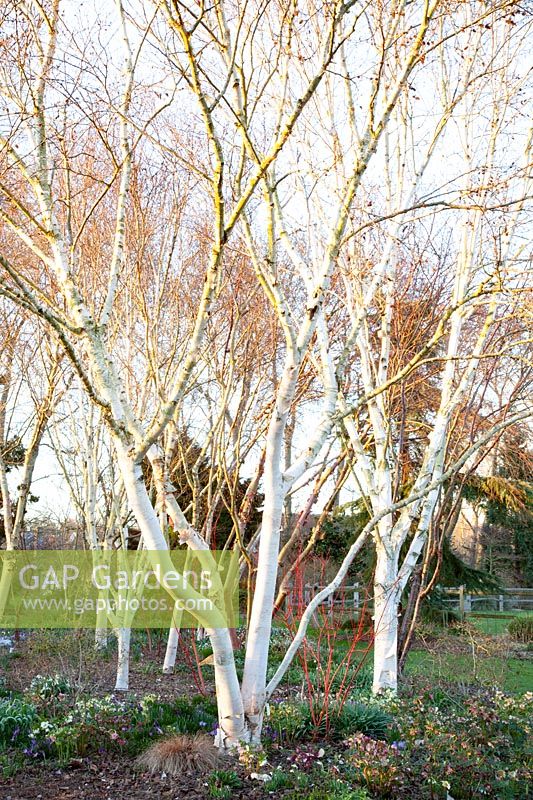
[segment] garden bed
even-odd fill
[[[137,633],[132,664],[132,691],[115,696],[108,691],[113,676],[114,652],[92,653],[83,634],[42,632],[19,641],[14,652],[3,654],[0,723],[0,797],[5,800],[153,800],[255,798],[290,798],[294,800],[431,800],[491,798],[498,800],[524,800],[532,791],[529,745],[533,712],[533,695],[500,690],[481,678],[466,682],[457,668],[454,681],[431,664],[433,647],[445,661],[445,648],[435,635],[427,649],[414,654],[399,697],[371,697],[369,664],[359,665],[360,650],[346,663],[346,650],[337,642],[331,667],[346,666],[342,679],[331,680],[327,695],[321,696],[319,660],[310,675],[310,657],[321,659],[321,652],[312,649],[291,667],[289,677],[275,697],[264,725],[264,750],[243,748],[238,756],[224,757],[216,766],[171,776],[162,769],[152,774],[134,764],[138,753],[169,736],[190,736],[201,730],[208,736],[216,730],[216,710],[212,686],[212,667],[203,667],[201,678],[195,673],[186,647],[182,648],[174,676],[160,674],[162,640]],[[457,639],[465,645],[461,658],[468,658],[468,636],[450,637],[451,660],[458,661],[452,642]],[[284,649],[283,634],[275,634],[272,649],[273,661]],[[531,664],[517,662],[527,671]],[[492,650],[486,660],[495,660]]]

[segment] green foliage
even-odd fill
[[[376,739],[387,739],[393,720],[392,716],[377,705],[369,705],[359,702],[348,702],[339,709],[335,708],[332,715],[332,727],[339,738],[358,732],[363,733]]]
[[[345,782],[337,778],[330,778],[324,781],[321,781],[321,785],[314,788],[308,793],[296,793],[290,797],[296,800],[371,800],[365,788],[354,788]]]
[[[384,728],[389,740],[378,739],[362,732],[346,737],[342,753],[334,745],[325,750],[321,742],[307,745],[296,740],[286,745],[290,770],[277,770],[264,788],[269,792],[289,790],[293,774],[305,775],[312,787],[306,792],[296,786],[288,796],[294,800],[325,800],[331,798],[347,799],[398,800],[415,797],[419,800],[445,800],[449,794],[456,800],[479,800],[484,797],[494,800],[520,800],[529,796],[532,785],[532,774],[528,762],[528,749],[532,734],[533,696],[529,693],[516,697],[491,688],[452,684],[426,683],[420,678],[414,682],[405,684],[403,696],[399,697],[389,693],[347,706],[352,722],[367,723],[376,717],[370,716],[369,709],[380,711],[387,721],[394,717],[393,726],[388,721]],[[303,705],[293,704],[290,715],[282,702],[276,713],[295,728],[292,717],[305,727],[307,711]]]
[[[217,721],[217,716],[216,703],[213,698],[208,698],[196,697],[191,700],[183,698],[178,700],[171,704],[167,704],[167,709],[165,719],[168,719],[168,715],[173,716],[173,721],[164,723],[170,726],[174,733],[192,734],[202,730],[209,732],[215,725]]]
[[[360,668],[359,668],[351,683],[353,690],[360,694],[370,692],[373,681],[373,673],[371,664],[367,662]]]
[[[355,540],[369,519],[368,511],[360,500],[341,507],[331,514],[322,525],[321,535],[314,548],[314,553],[318,556],[338,561],[339,557],[344,555]],[[348,576],[362,575],[364,579],[369,579],[372,573],[374,561],[373,548],[363,548],[350,567]]]
[[[397,738],[391,744],[359,734],[349,740],[345,761],[349,765],[342,777],[364,784],[374,798],[401,798],[415,796],[421,800],[444,800],[449,793],[455,800],[475,800],[484,796],[500,800],[517,800],[529,796],[532,775],[527,762],[527,750],[532,731],[533,696],[529,693],[519,697],[512,697],[496,690],[471,687],[425,687],[418,682],[407,688],[404,698],[387,697],[381,700],[394,714],[397,727]]]
[[[295,770],[287,771],[279,767],[274,770],[270,779],[263,784],[265,791],[269,793],[274,793],[283,790],[297,787],[301,787],[307,783],[307,777],[306,775]]]
[[[302,702],[281,702],[277,703],[273,703],[270,708],[270,716],[267,721],[264,729],[266,735],[271,737],[278,743],[284,746],[291,746],[297,742],[308,736],[311,727],[310,722],[309,709],[308,705]]]
[[[302,684],[305,679],[303,670],[300,664],[293,662],[286,672],[283,678],[283,684],[290,686],[297,686]],[[275,671],[275,664],[271,664],[268,674],[271,678]]]
[[[37,711],[34,704],[17,697],[7,696],[0,699],[0,743],[7,745],[26,741],[28,733],[37,716]]]
[[[98,750],[126,752],[133,755],[140,751],[157,736],[172,733],[195,733],[199,731],[211,732],[216,722],[216,710],[213,706],[213,701],[198,696],[192,699],[180,698],[171,703],[162,701],[153,695],[147,695],[139,700],[132,698],[120,699],[111,695],[100,698],[78,698],[69,710],[53,704],[45,706],[44,712],[48,712],[48,717],[40,721],[30,732],[29,755],[35,756],[44,755],[56,757],[63,762],[75,756],[83,757]]]
[[[72,693],[74,689],[68,678],[59,674],[51,676],[36,675],[32,680],[29,689],[30,694],[44,700],[52,698],[56,698],[62,695]]]
[[[13,776],[18,772],[24,769],[26,765],[24,755],[19,751],[14,751],[12,750],[8,753],[0,753],[0,777],[6,779]]]
[[[442,591],[441,587],[455,587],[463,585],[468,592],[502,593],[502,587],[498,577],[486,571],[477,569],[470,566],[454,553],[448,538],[443,538],[442,553],[438,579],[439,583],[429,596],[425,598],[421,605],[421,620],[431,624],[448,626],[460,621],[460,615],[449,607],[446,594]]]
[[[522,578],[526,585],[531,585],[533,581],[533,484],[524,480],[515,482],[516,487],[522,490],[524,499],[523,507],[510,508],[493,500],[487,504],[487,523],[495,529],[495,534],[500,528],[510,532],[511,547],[507,546],[508,556],[517,558]],[[502,538],[500,534],[497,538],[499,542]]]
[[[218,800],[229,800],[233,795],[233,791],[241,787],[242,781],[234,770],[214,770],[210,775],[208,781],[208,790],[209,796]]]
[[[446,537],[443,542],[442,555],[442,563],[439,572],[439,585],[446,587],[455,587],[464,585],[466,590],[472,592],[500,593],[502,589],[501,583],[497,576],[490,574],[486,571],[477,569],[468,565],[453,552],[450,543]]]
[[[337,740],[358,731],[363,732],[372,737],[386,739],[394,719],[386,711],[376,705],[369,705],[359,702],[351,702],[341,703],[333,698],[328,705],[323,700],[315,706],[302,702],[296,703],[286,702],[273,705],[266,730],[280,743],[289,746],[306,739],[312,738],[316,740],[326,739]]]
[[[522,512],[525,508],[527,497],[521,482],[510,479],[502,475],[484,476],[473,474],[468,479],[463,488],[463,496],[472,503],[487,509],[491,507],[499,508],[503,512]]]
[[[527,644],[533,642],[533,613],[526,613],[516,617],[508,624],[508,632],[513,640]]]
[[[482,502],[487,512],[487,525],[493,541],[489,549],[489,556],[492,562],[495,555],[499,562],[506,561],[514,570],[518,569],[520,579],[527,585],[533,584],[533,484],[531,480],[533,457],[530,444],[530,433],[527,427],[516,426],[506,432],[499,447],[499,464],[496,476],[484,479],[478,478],[480,484],[478,501]]]

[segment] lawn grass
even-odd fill
[[[522,659],[490,656],[478,657],[474,658],[471,654],[452,654],[448,653],[436,654],[420,650],[414,650],[409,653],[406,668],[406,673],[412,675],[422,675],[426,677],[461,683],[487,683],[498,686],[503,690],[513,693],[522,693],[528,691],[533,691],[533,663]]]
[[[433,652],[423,649],[413,649],[409,653],[405,670],[408,675],[414,676],[419,675],[431,679],[467,684],[482,683],[498,687],[510,693],[521,693],[533,690],[533,661],[512,657],[506,654],[502,647],[502,656],[483,653],[482,644],[473,644],[476,649],[474,653],[438,652],[438,646]],[[356,644],[353,662],[356,666],[364,656],[369,644],[362,641]],[[339,639],[335,644],[335,661],[339,661],[349,647],[349,643]],[[364,668],[371,668],[373,656],[373,648],[369,649],[364,660]],[[505,620],[495,620],[500,623]]]
[[[493,636],[498,636],[503,635],[507,632],[508,626],[511,620],[508,615],[499,617],[495,616],[480,616],[476,617],[468,616],[467,619],[483,633]]]

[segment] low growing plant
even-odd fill
[[[13,776],[24,768],[25,764],[25,760],[23,755],[21,752],[11,751],[12,752],[0,754],[0,777],[6,779]]]
[[[387,797],[392,794],[395,788],[399,787],[401,774],[398,748],[385,742],[376,740],[362,733],[358,734],[348,740],[348,751],[347,760],[352,768],[355,780],[380,797]]]
[[[291,746],[305,738],[310,733],[310,720],[309,707],[305,704],[301,702],[275,702],[270,705],[270,714],[264,727],[264,732],[270,739],[283,746]]]
[[[533,613],[526,613],[516,617],[508,624],[508,631],[511,637],[515,641],[525,643],[529,643],[533,642]]]
[[[208,781],[208,790],[209,796],[218,800],[230,800],[235,790],[242,786],[242,781],[235,771],[231,770],[214,770],[210,775]]]
[[[286,770],[279,766],[273,771],[270,779],[264,783],[264,788],[267,793],[275,793],[284,790],[303,786],[307,783],[306,776],[296,770]]]
[[[315,787],[309,792],[304,794],[300,793],[292,795],[290,800],[371,800],[365,788],[354,788],[345,782],[339,779],[332,778],[322,782],[321,786]]]
[[[216,722],[216,713],[210,700],[200,697],[192,700],[180,698],[171,703],[161,701],[154,695],[147,695],[138,700],[134,698],[120,698],[110,695],[100,698],[78,698],[67,713],[51,715],[32,730],[28,756],[48,755],[56,757],[63,761],[75,756],[84,756],[88,753],[99,750],[127,752],[131,755],[136,755],[158,736],[194,735],[198,733],[211,733]],[[52,708],[48,705],[45,710],[49,712]]]
[[[329,713],[329,733],[331,738],[343,738],[349,735],[359,732],[376,739],[386,739],[394,719],[378,705],[369,705],[359,702],[348,702],[343,705],[337,706],[333,704]]]
[[[0,699],[0,743],[5,745],[16,744],[26,740],[29,732],[37,716],[37,711],[33,703],[17,697],[7,696]]]
[[[338,702],[333,697],[328,706],[321,704],[320,698],[316,698],[314,704],[287,702],[272,704],[269,721],[265,727],[266,733],[280,744],[287,746],[306,738],[338,740],[355,733],[360,732],[377,739],[386,739],[390,733],[393,723],[393,717],[377,704],[348,701]]]
[[[67,677],[57,674],[50,676],[36,675],[32,680],[30,684],[29,691],[30,695],[37,697],[44,700],[52,698],[56,698],[62,695],[73,693],[74,688]]]
[[[401,798],[415,796],[421,800],[446,800],[448,794],[456,800],[479,800],[484,797],[496,800],[521,800],[531,794],[532,774],[528,761],[528,750],[532,735],[533,694],[527,693],[519,697],[479,686],[469,687],[426,687],[406,685],[404,696],[391,701],[397,727],[396,740],[388,744],[359,734],[348,741],[348,750],[341,768],[345,777],[357,784],[364,784],[374,798]]]

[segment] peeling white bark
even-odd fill
[[[163,666],[162,670],[164,674],[172,674],[174,670],[179,640],[179,629],[175,627],[171,627],[169,631]]]
[[[116,631],[117,639],[117,667],[115,687],[115,691],[129,691],[129,672],[130,652],[131,632],[131,628],[120,628]]]
[[[377,561],[374,582],[374,664],[373,691],[377,693],[385,689],[397,690],[397,664],[398,613],[400,593],[398,584],[397,565],[397,553],[389,554],[384,546],[380,541],[380,537],[376,536]]]

